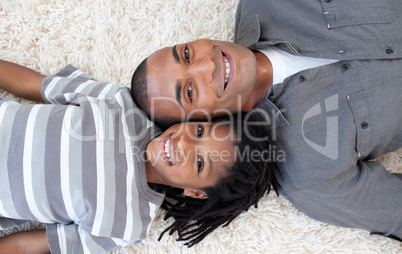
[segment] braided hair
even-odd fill
[[[234,118],[240,124],[234,124],[230,126],[237,135],[238,139],[234,144],[236,152],[235,159],[232,167],[227,170],[227,176],[219,181],[213,186],[202,190],[208,195],[208,199],[196,199],[189,197],[183,195],[183,190],[167,186],[158,186],[166,195],[165,199],[161,207],[166,210],[165,220],[172,217],[176,220],[162,232],[158,240],[159,241],[167,231],[171,235],[176,231],[178,234],[178,241],[186,241],[185,245],[192,246],[203,240],[207,235],[220,226],[226,226],[235,218],[244,211],[246,211],[253,205],[257,207],[258,202],[263,195],[270,192],[273,187],[278,196],[277,188],[278,184],[274,176],[274,172],[277,167],[271,155],[267,158],[256,159],[244,158],[254,151],[268,151],[270,144],[267,138],[268,130],[262,126],[250,125],[251,122],[262,122],[262,115],[256,112],[250,113],[238,113],[231,117],[220,118],[214,121],[223,122],[229,119],[233,122]],[[265,138],[265,141],[256,141],[257,138]]]

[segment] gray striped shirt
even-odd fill
[[[45,78],[42,82],[41,89],[42,96],[48,104],[20,104],[0,97],[0,215],[5,225],[8,218],[39,221],[47,224],[47,237],[52,253],[101,253],[117,247],[135,243],[145,238],[147,232],[164,196],[150,189],[147,184],[143,158],[145,147],[150,140],[161,133],[158,128],[137,108],[132,99],[128,88],[120,87],[109,83],[97,82],[84,73],[69,65],[56,75]]]

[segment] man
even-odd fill
[[[279,191],[304,213],[315,219],[341,226],[359,228],[401,240],[402,236],[402,174],[389,174],[382,165],[371,160],[385,153],[399,149],[402,143],[402,84],[402,16],[402,4],[396,0],[382,1],[274,1],[256,1],[240,1],[236,16],[235,41],[239,45],[227,42],[200,40],[162,49],[154,53],[138,67],[133,77],[132,94],[137,104],[160,125],[169,125],[174,122],[208,118],[240,111],[258,110],[265,112],[270,129],[268,135],[274,144],[273,151],[283,152],[277,156]]]

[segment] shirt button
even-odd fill
[[[348,70],[349,66],[349,64],[343,64],[342,67],[343,70]]]
[[[304,75],[300,75],[302,76],[299,76],[299,80],[300,82],[304,82],[306,79]]]
[[[367,129],[369,125],[367,122],[363,122],[361,125],[362,129]]]
[[[393,49],[389,48],[387,49],[386,50],[387,55],[388,54],[392,54],[394,52]]]

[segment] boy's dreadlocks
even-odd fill
[[[237,119],[239,124],[232,124],[233,131],[237,134],[238,141],[234,143],[236,150],[235,160],[232,168],[227,170],[228,176],[219,180],[214,186],[202,190],[208,194],[208,199],[194,199],[183,195],[183,190],[165,186],[159,186],[166,193],[166,197],[161,207],[167,211],[165,219],[172,217],[176,220],[160,234],[159,241],[167,231],[171,235],[177,231],[179,236],[177,240],[187,241],[186,244],[190,247],[200,242],[210,233],[221,225],[226,226],[236,217],[241,213],[248,210],[254,204],[256,208],[258,202],[265,192],[269,193],[272,187],[278,196],[277,190],[278,184],[274,176],[274,171],[277,167],[272,158],[251,159],[246,156],[254,151],[269,151],[269,144],[268,140],[257,142],[256,138],[263,138],[267,139],[268,132],[264,126],[251,126],[250,122],[263,122],[262,117],[256,112],[251,113],[238,113],[230,120]],[[228,117],[214,121],[224,122]],[[244,120],[248,120],[246,125]],[[240,154],[240,158],[236,157]]]

